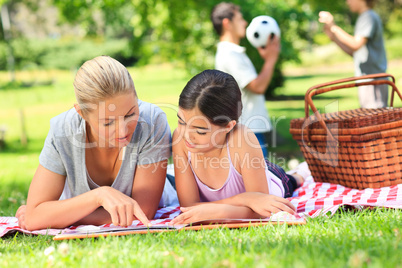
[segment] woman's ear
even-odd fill
[[[235,120],[231,120],[227,125],[226,128],[226,132],[228,133],[234,128],[237,123]]]
[[[84,117],[81,109],[79,105],[78,104],[74,104],[74,107],[77,113],[84,119]]]

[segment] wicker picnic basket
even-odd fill
[[[402,108],[393,107],[395,91],[402,101],[402,96],[395,85],[395,78],[388,74],[377,74],[338,80],[311,87],[305,94],[305,118],[293,119],[290,124],[290,132],[298,144],[311,171],[315,181],[339,184],[352,188],[360,189],[369,188],[378,188],[402,183]],[[367,109],[363,108],[332,113],[320,114],[312,100],[312,96],[339,89],[348,88],[366,85],[377,85],[380,84],[389,84],[392,88],[390,107],[375,109]],[[314,114],[310,116],[309,111],[310,107]]]

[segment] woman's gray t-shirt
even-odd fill
[[[85,161],[86,136],[85,121],[73,108],[51,119],[50,124],[50,129],[43,148],[39,158],[39,164],[51,171],[67,177],[63,193],[60,199],[65,199],[77,196],[90,190],[86,168]],[[168,159],[171,153],[170,143],[171,139],[171,134],[165,113],[156,105],[138,100],[139,108],[139,117],[137,126],[129,144],[126,147],[123,160],[118,174],[111,186],[130,197],[132,189],[135,170],[138,165],[145,165],[162,161]],[[152,180],[151,176],[148,180]]]

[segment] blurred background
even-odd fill
[[[99,55],[110,55],[127,66],[143,66],[152,63],[173,63],[194,75],[202,70],[213,67],[217,36],[213,31],[209,18],[212,7],[221,1],[211,0],[200,1],[192,0],[73,0],[0,0],[1,8],[2,27],[0,33],[0,70],[49,70],[53,69],[66,70],[75,70],[85,61]],[[282,31],[282,51],[274,81],[266,95],[274,96],[276,89],[284,85],[283,69],[286,63],[307,64],[315,64],[306,55],[316,47],[323,47],[319,61],[324,61],[328,64],[341,59],[331,57],[331,42],[322,31],[322,27],[317,21],[319,11],[326,10],[335,14],[336,23],[351,33],[357,16],[350,13],[345,1],[297,0],[284,1],[276,0],[232,1],[241,6],[244,17],[248,22],[255,16],[266,14],[276,19]],[[401,57],[402,51],[398,47],[402,40],[402,0],[378,0],[375,9],[381,17],[384,24],[389,59]],[[258,70],[262,63],[257,51],[246,40],[241,44],[248,48],[247,52]],[[350,60],[346,54],[344,58]]]

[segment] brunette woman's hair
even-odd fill
[[[197,108],[209,119],[211,123],[221,126],[226,126],[230,121],[234,120],[237,122],[241,114],[242,109],[241,96],[241,92],[235,79],[231,75],[221,71],[215,70],[205,70],[192,78],[187,84],[180,95],[179,102],[180,109],[190,110]]]

